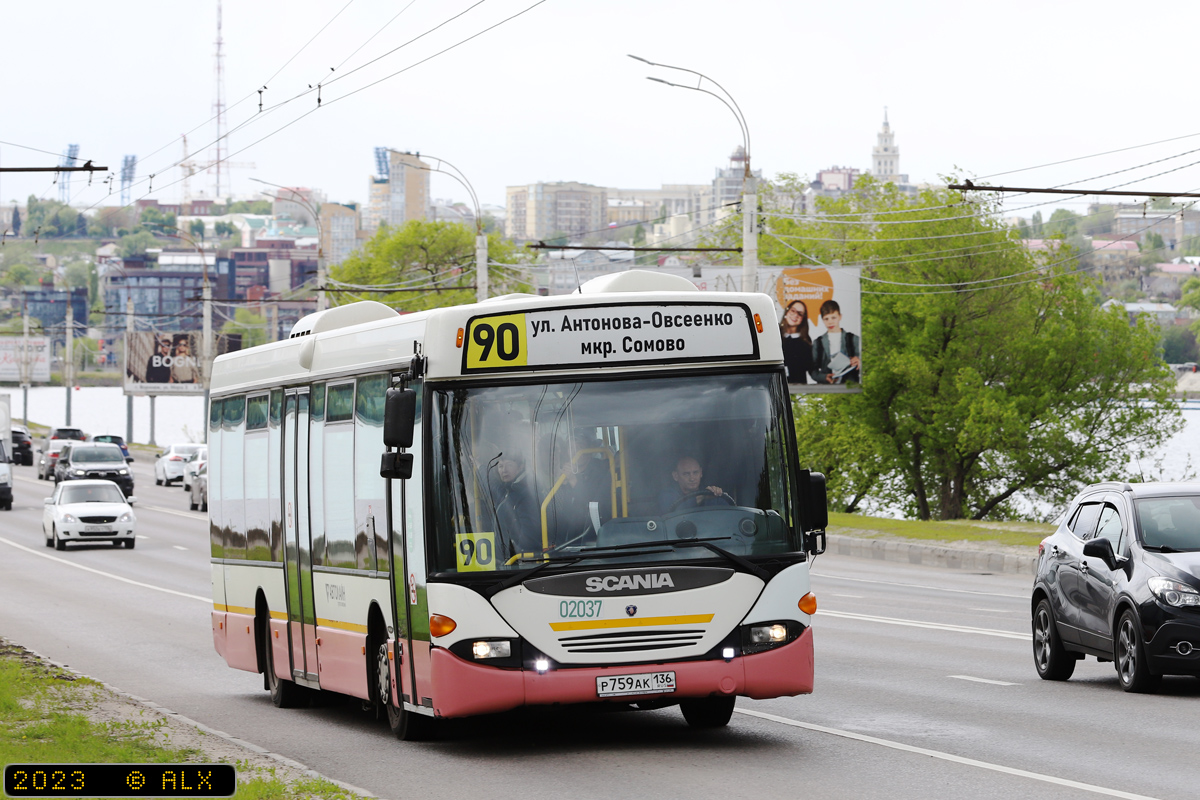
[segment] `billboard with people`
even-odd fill
[[[759,281],[763,291],[776,301],[777,321],[781,335],[790,391],[794,393],[834,392],[851,393],[860,391],[863,372],[861,335],[862,327],[860,281],[861,267],[832,265],[808,267],[762,267],[759,272]],[[741,291],[741,267],[727,268],[703,267],[698,277],[688,269],[691,279],[701,291]]]
[[[139,331],[126,334],[125,393],[141,395],[174,394],[202,394],[204,390],[202,355],[201,351],[202,335],[198,332]],[[214,337],[215,351],[212,357],[241,349],[241,335],[218,335]]]

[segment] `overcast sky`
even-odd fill
[[[571,179],[605,186],[654,188],[664,183],[707,183],[742,138],[731,112],[711,97],[646,81],[646,75],[687,79],[628,59],[627,52],[706,73],[730,91],[749,123],[754,166],[770,177],[784,170],[810,176],[833,164],[867,169],[886,105],[906,173],[918,183],[955,171],[984,176],[1195,133],[1193,75],[1185,57],[1194,48],[1199,10],[1186,3],[1138,17],[1139,7],[1123,2],[889,2],[550,0],[442,55],[433,55],[534,4],[532,0],[469,0],[224,0],[225,96],[232,161],[256,165],[230,169],[236,197],[266,188],[247,179],[320,188],[333,201],[365,201],[376,145],[435,154],[463,169],[485,203],[503,204],[507,185]],[[200,162],[214,155],[216,1],[6,2],[4,62],[0,70],[0,166],[55,165],[60,159],[13,145],[61,153],[69,143],[118,176],[123,155],[139,156],[134,198],[148,195],[172,203],[180,196],[181,133]],[[993,179],[1011,185],[1050,186],[1078,181],[1200,148],[1200,135],[1168,143]],[[59,196],[50,176],[0,174],[0,200]],[[1200,188],[1200,165],[1132,185],[1147,190],[1194,191]],[[1200,160],[1197,153],[1080,185],[1101,189]],[[78,207],[116,204],[101,181],[75,176],[71,202]],[[456,183],[434,175],[434,196],[467,199]],[[464,11],[464,15],[390,55],[383,54]],[[193,176],[191,190],[213,193],[212,175]],[[317,109],[316,92],[285,102],[330,77]],[[264,107],[281,106],[259,115],[257,91],[265,83]]]

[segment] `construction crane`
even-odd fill
[[[210,171],[218,164],[214,161],[198,162],[193,158],[193,154],[189,152],[186,134],[181,135],[183,156],[179,164],[182,177],[181,183],[182,203],[188,203],[192,198],[190,186],[190,178],[200,172]],[[225,161],[221,166],[228,168],[248,168],[252,169],[256,167],[255,162],[233,162]]]
[[[58,178],[59,182],[59,194],[60,202],[65,204],[70,202],[70,173],[64,172],[59,174]],[[80,147],[78,144],[69,144],[60,166],[65,167],[73,167],[78,159],[78,155]]]

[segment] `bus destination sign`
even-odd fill
[[[568,369],[583,366],[618,366],[645,363],[679,363],[713,360],[750,360],[759,358],[758,342],[750,309],[741,303],[715,303],[693,304],[656,303],[595,306],[573,306],[541,311],[475,316],[468,321],[465,331],[463,373],[472,373],[530,369]]]

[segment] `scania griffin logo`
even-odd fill
[[[586,582],[587,592],[614,592],[624,590],[675,588],[670,573],[665,572],[657,574],[633,574],[598,576],[589,577]]]
[[[637,605],[628,605],[625,609],[628,616],[632,617],[636,615],[637,611]]]

